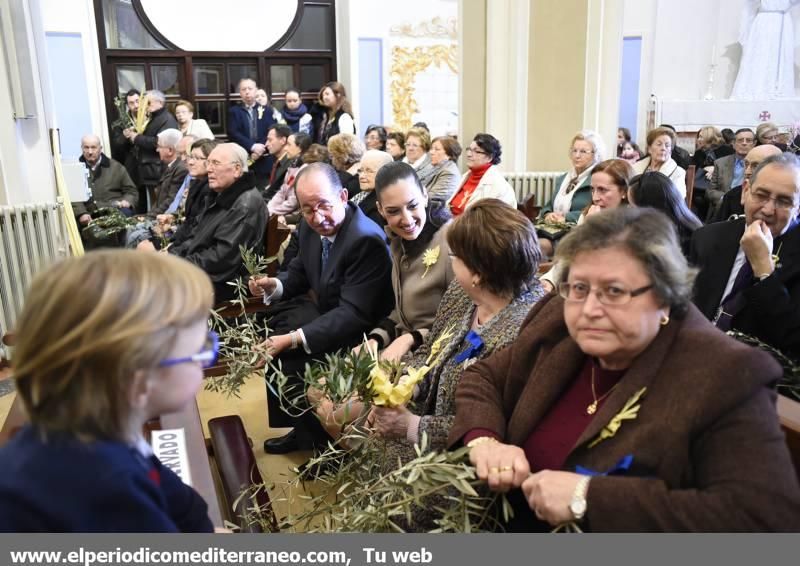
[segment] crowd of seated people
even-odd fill
[[[279,275],[247,279],[250,294],[263,298],[270,335],[261,346],[290,378],[285,395],[302,391],[304,368],[335,352],[374,348],[382,359],[421,367],[438,340],[444,349],[405,406],[369,408],[357,397],[338,407],[313,387],[302,396],[309,409],[301,416],[287,413],[277,391],[267,388],[268,425],[292,430],[263,444],[268,455],[323,448],[345,436],[349,424],[362,415],[370,434],[387,441],[386,471],[417,456],[414,447],[426,435],[428,450],[469,448],[469,459],[489,490],[507,492],[515,514],[503,527],[509,531],[542,531],[572,522],[589,531],[800,531],[800,486],[776,416],[774,384],[783,371],[769,354],[737,341],[725,332],[740,331],[800,361],[800,161],[780,144],[778,128],[772,123],[725,133],[710,126],[698,132],[693,156],[679,146],[676,130],[665,124],[646,132],[643,154],[626,128],[619,128],[614,159],[598,133],[582,129],[571,138],[565,170],[538,216],[527,218],[501,168],[502,143],[488,132],[434,136],[423,122],[404,130],[374,123],[359,135],[344,84],[326,83],[312,104],[304,104],[297,89],[286,91],[283,110],[274,107],[255,81],[245,78],[238,85],[241,101],[229,108],[227,144],[212,140],[188,101],[179,101],[172,114],[157,91],[146,92],[156,128],[122,135],[136,150],[125,165],[103,155],[97,135],[82,139],[83,158],[97,188],[92,201],[74,205],[81,224],[92,223],[92,210],[101,205],[141,214],[128,234],[128,246],[162,253],[153,264],[145,253],[125,252],[119,261],[92,259],[99,272],[114,266],[117,278],[161,265],[186,275],[193,289],[179,299],[165,282],[165,298],[194,314],[158,319],[177,338],[163,343],[156,358],[130,361],[117,387],[138,387],[137,364],[190,359],[196,313],[186,301],[203,291],[202,309],[232,295],[231,281],[246,278],[238,246],[262,250],[270,215],[291,227]],[[20,384],[37,430],[52,431],[53,440],[27,432],[8,451],[37,454],[51,441],[68,455],[77,442],[109,442],[109,455],[139,440],[126,429],[108,433],[95,422],[89,436],[76,423],[43,421],[32,389],[42,369],[24,365]],[[152,508],[159,530],[206,530],[205,511],[192,492],[181,490],[190,515],[178,516],[169,504]],[[416,509],[403,527],[417,531],[434,528],[439,500]],[[24,523],[0,513],[0,529],[50,528],[50,517]],[[166,407],[146,395],[135,413],[154,414]],[[133,180],[124,166],[152,149],[159,163],[147,155]],[[0,501],[20,487],[8,479],[0,484]],[[36,327],[31,322],[19,328],[24,344]],[[555,260],[547,274],[537,274],[542,261]],[[63,530],[88,528],[80,522],[63,522]],[[140,527],[109,521],[109,530]],[[687,184],[694,187],[694,199],[687,203]]]

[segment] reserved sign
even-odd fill
[[[184,483],[190,486],[192,485],[185,434],[183,429],[169,429],[165,430],[154,430],[151,434],[151,445],[155,455],[161,462],[166,467],[170,469],[178,475]]]

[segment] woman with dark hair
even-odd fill
[[[367,150],[375,150],[386,151],[387,133],[383,126],[373,124],[367,127],[365,135],[364,142]]]
[[[650,207],[661,211],[669,217],[677,231],[681,248],[685,256],[689,254],[689,248],[693,232],[704,225],[699,219],[688,207],[670,178],[658,171],[651,171],[635,177],[631,179],[628,197],[631,204],[640,207]]]
[[[648,209],[622,207],[589,217],[560,241],[557,256],[565,268],[557,290],[534,307],[512,345],[464,371],[455,396],[455,417],[449,436],[450,449],[466,445],[477,475],[492,491],[506,492],[515,514],[507,531],[541,531],[572,524],[593,532],[672,531],[797,531],[800,527],[800,489],[776,414],[774,383],[782,374],[780,366],[767,353],[740,343],[716,329],[690,301],[694,272],[680,253],[675,232],[665,216]]]
[[[460,216],[466,209],[482,199],[493,198],[498,199],[516,209],[517,202],[514,190],[505,179],[497,166],[501,162],[502,148],[500,142],[493,136],[487,133],[477,133],[466,150],[466,161],[469,171],[463,175],[459,189],[453,194],[447,202],[447,207],[451,216]]]
[[[292,88],[285,91],[284,106],[280,113],[283,119],[293,132],[305,133],[310,137],[313,133],[313,128],[312,117],[308,112],[306,105],[302,102],[299,91]]]
[[[326,112],[319,132],[318,143],[327,144],[331,137],[341,133],[356,134],[356,128],[351,106],[346,93],[345,86],[335,80],[323,86],[319,93],[319,104],[325,108]]]
[[[392,132],[387,134],[386,147],[386,151],[392,156],[395,161],[401,161],[405,156],[405,134],[402,132]]]
[[[630,131],[628,128],[620,127],[619,126],[617,134],[617,143],[616,156],[621,158],[625,143],[632,143],[632,136]]]

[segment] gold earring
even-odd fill
[[[661,326],[665,326],[670,322],[670,318],[668,315],[664,314],[663,314],[661,318],[660,323]]]

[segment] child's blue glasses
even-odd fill
[[[168,367],[183,363],[191,362],[200,363],[203,369],[209,368],[215,364],[218,358],[219,350],[219,336],[213,331],[209,331],[206,341],[201,351],[191,356],[182,358],[167,359],[160,362],[158,367]]]

